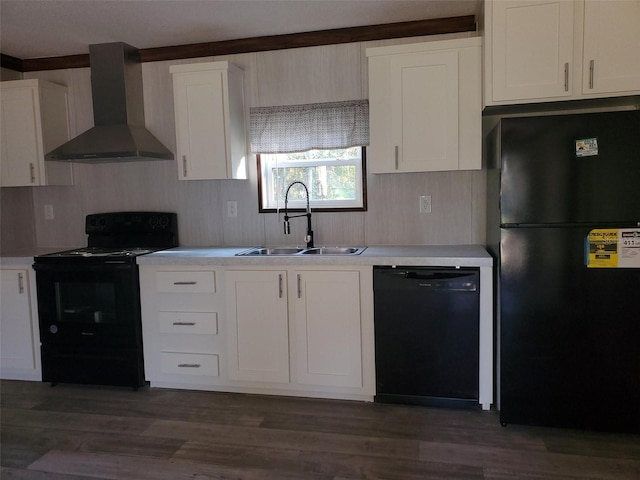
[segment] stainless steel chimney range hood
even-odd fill
[[[123,42],[89,45],[94,119],[95,126],[45,155],[45,160],[90,163],[97,163],[158,160],[173,160],[174,156],[154,135],[145,128],[142,76],[142,70],[137,49]]]

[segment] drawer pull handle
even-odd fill
[[[564,89],[565,91],[569,91],[569,63],[567,62],[564,67]]]
[[[399,146],[395,146],[395,169],[398,170],[399,164]]]
[[[177,285],[195,285],[198,283],[195,281],[179,281],[172,284]]]
[[[297,297],[300,298],[302,297],[301,278],[301,276],[299,273],[297,276]]]
[[[199,364],[195,364],[186,363],[182,364],[178,364],[178,367],[181,368],[200,368],[201,365]]]
[[[283,275],[281,274],[279,274],[279,298],[283,298],[283,292],[284,294],[283,285]]]
[[[595,61],[594,60],[590,60],[589,67],[589,89],[593,89],[594,87],[594,65]]]
[[[176,326],[194,326],[197,324],[194,322],[173,322],[173,325]]]
[[[35,174],[35,167],[33,163],[31,163],[29,164],[30,170],[30,179],[31,183],[35,183],[36,179]]]
[[[183,177],[187,177],[188,176],[187,167],[187,160],[186,155],[183,155],[182,159],[183,161]]]

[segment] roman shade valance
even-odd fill
[[[333,149],[369,145],[369,115],[368,100],[334,102],[297,105],[250,108],[251,153],[291,153],[317,149]]]

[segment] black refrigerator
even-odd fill
[[[512,118],[502,118],[487,141],[487,239],[489,248],[496,260],[497,396],[501,422],[625,432],[640,432],[640,110]]]

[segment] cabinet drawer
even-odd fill
[[[216,291],[215,278],[215,271],[162,271],[156,273],[156,287],[159,292],[168,293],[213,293]]]
[[[165,374],[181,374],[192,375],[219,376],[218,355],[211,354],[178,353],[170,352],[163,352],[161,355],[161,371]]]
[[[162,312],[158,312],[159,318],[159,331],[162,333],[196,334],[217,335],[218,331],[217,312]]]

